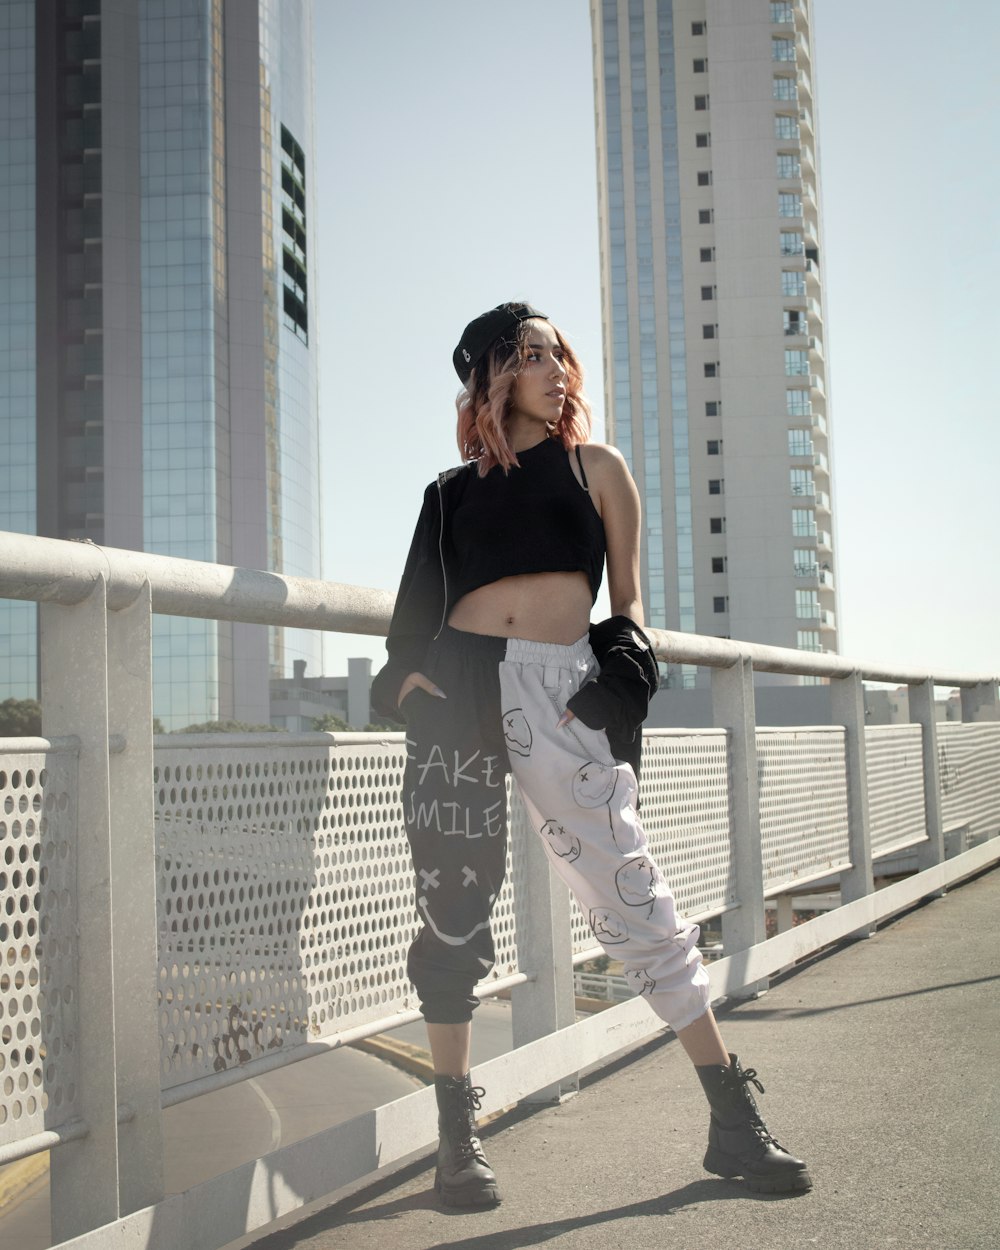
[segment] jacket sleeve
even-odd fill
[[[440,557],[441,515],[437,482],[432,482],[426,489],[396,598],[386,644],[389,660],[373,679],[371,690],[372,707],[381,715],[399,720],[397,701],[400,686],[408,674],[421,669],[430,642],[438,630],[445,606],[445,587]]]
[[[601,670],[599,676],[588,682],[568,700],[567,707],[589,728],[606,730],[613,743],[632,744],[640,734],[642,723],[648,713],[649,703],[659,684],[659,674],[651,642],[639,626],[626,616],[615,616],[590,627],[590,643]]]

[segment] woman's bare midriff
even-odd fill
[[[472,633],[568,645],[574,643],[588,631],[591,606],[591,592],[587,576],[580,572],[549,572],[508,577],[481,587],[465,595],[452,609],[447,623],[454,628]]]

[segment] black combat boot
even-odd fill
[[[475,1112],[479,1110],[484,1089],[472,1086],[470,1074],[462,1078],[435,1075],[435,1089],[439,1113],[439,1145],[435,1187],[445,1205],[463,1207],[494,1205],[501,1200],[496,1178],[485,1157],[476,1127]]]
[[[762,1119],[749,1085],[754,1085],[763,1094],[764,1088],[753,1069],[742,1070],[736,1055],[730,1053],[730,1066],[712,1065],[695,1067],[711,1107],[708,1150],[703,1161],[706,1171],[725,1177],[742,1176],[749,1189],[761,1193],[777,1193],[809,1190],[812,1186],[805,1163],[785,1150],[768,1130]]]

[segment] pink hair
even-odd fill
[[[481,478],[499,464],[505,472],[518,465],[517,457],[509,443],[507,425],[513,391],[523,360],[528,334],[529,320],[518,322],[515,344],[499,339],[475,367],[468,382],[457,398],[457,442],[463,461],[478,460],[477,470]],[[567,451],[589,440],[591,427],[591,409],[583,391],[583,372],[579,361],[559,330],[553,326],[563,354],[567,392],[561,415],[550,435],[559,439]]]

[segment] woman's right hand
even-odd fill
[[[402,683],[397,699],[397,706],[401,709],[404,701],[411,692],[418,687],[437,698],[446,698],[445,693],[421,672],[417,671],[409,674]]]

